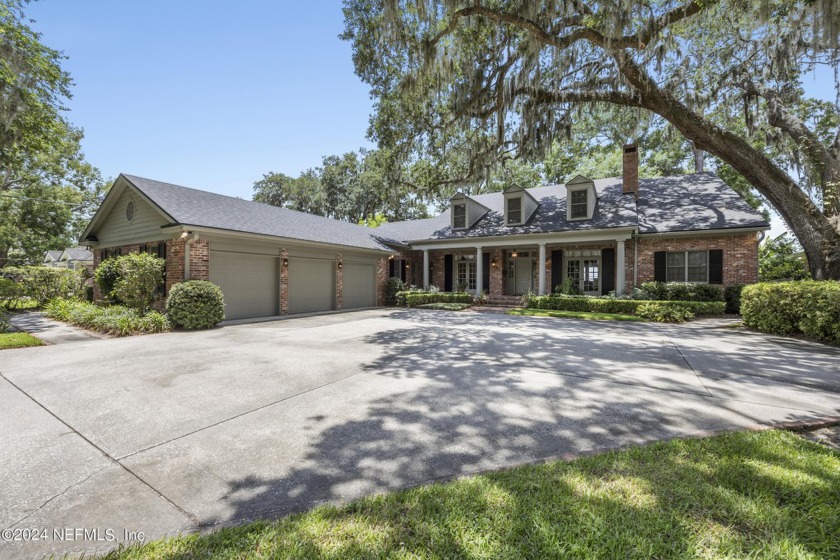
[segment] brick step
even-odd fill
[[[495,296],[485,301],[484,305],[488,306],[509,307],[518,307],[522,305],[520,296]]]

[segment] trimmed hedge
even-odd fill
[[[724,299],[726,303],[726,308],[725,312],[729,314],[741,314],[741,294],[745,285],[741,284],[734,284],[726,287],[724,290]]]
[[[529,297],[526,304],[527,308],[574,311],[625,314],[638,315],[639,307],[646,304],[655,303],[661,304],[667,302],[646,300],[612,299],[584,296],[556,295],[535,296]],[[724,313],[726,302],[720,301],[701,302],[695,301],[679,301],[680,305],[695,315],[720,315]]]
[[[218,286],[208,281],[198,280],[189,280],[174,285],[166,301],[166,306],[170,319],[174,325],[189,330],[213,328],[225,318],[223,293]]]
[[[722,288],[714,285],[698,283],[665,282],[643,282],[635,292],[635,299],[655,301],[692,301],[699,302],[724,301],[724,294]]]
[[[416,307],[420,305],[435,303],[472,303],[474,297],[470,294],[465,292],[438,292],[416,291],[407,291],[397,293],[397,301],[408,307]]]
[[[763,332],[785,336],[795,334],[801,334],[817,340],[840,343],[840,283],[833,281],[794,281],[796,282],[762,283],[746,286],[741,293],[741,312],[745,325]]]

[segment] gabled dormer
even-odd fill
[[[489,211],[489,209],[468,196],[459,192],[450,199],[451,207],[451,226],[454,231],[465,230],[470,228]]]
[[[567,198],[567,221],[576,221],[592,219],[597,200],[597,196],[594,183],[591,179],[578,175],[566,184]]]
[[[504,224],[507,226],[519,226],[523,225],[529,221],[539,204],[525,189],[517,185],[513,185],[504,190]]]

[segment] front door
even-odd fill
[[[514,295],[522,295],[532,291],[533,283],[532,259],[528,257],[515,258],[513,267],[514,277]]]

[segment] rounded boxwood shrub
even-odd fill
[[[199,280],[190,280],[174,285],[166,301],[166,308],[171,322],[174,326],[190,330],[212,328],[224,319],[224,299],[221,289],[211,282]]]

